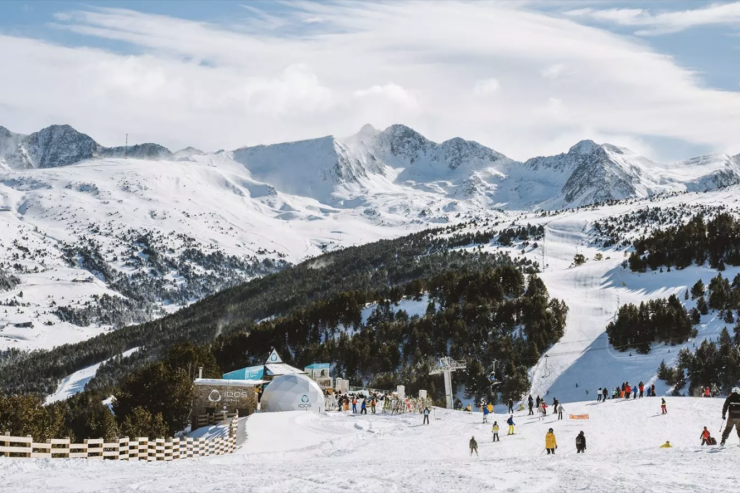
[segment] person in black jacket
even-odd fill
[[[533,408],[534,403],[531,395],[529,395],[528,400],[529,415],[534,415]]]
[[[734,426],[740,439],[740,388],[734,387],[730,395],[725,401],[723,408],[723,420],[728,419],[722,437],[721,445],[724,445]]]
[[[583,431],[581,431],[575,440],[577,453],[585,453],[586,447],[586,439]]]

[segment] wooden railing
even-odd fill
[[[112,442],[106,442],[102,439],[88,439],[81,443],[70,443],[70,439],[52,439],[42,443],[33,442],[32,436],[22,437],[9,436],[9,432],[0,436],[0,456],[19,458],[77,458],[117,460],[169,461],[187,458],[229,454],[236,450],[236,440],[235,433],[236,423],[232,421],[228,435],[207,440],[203,438],[189,438],[149,439],[143,436],[134,440],[122,438]]]
[[[204,414],[198,415],[196,420],[198,428],[205,426],[214,425],[219,423],[224,424],[238,417],[238,413],[215,413],[213,414]]]

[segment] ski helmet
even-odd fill
[[[732,393],[739,394],[740,394],[740,387],[735,387],[732,389]]]
[[[549,433],[553,433],[553,429],[551,427],[549,430]]]

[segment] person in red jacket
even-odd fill
[[[628,384],[627,383],[625,390],[625,398],[628,399],[629,399],[631,392],[632,394],[632,389],[630,385]]]
[[[706,426],[705,426],[701,435],[701,446],[707,445],[711,445],[711,438],[710,433],[708,430]]]
[[[640,382],[639,387],[639,398],[643,398],[644,389],[644,385],[643,382]]]

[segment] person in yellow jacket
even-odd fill
[[[550,428],[545,438],[546,449],[548,455],[552,454],[554,455],[557,448],[557,444],[555,435],[552,428]]]
[[[495,421],[492,427],[493,438],[493,442],[495,442],[500,441],[499,436],[499,426],[497,422]]]
[[[487,406],[489,413],[493,413],[493,405],[489,403]]]
[[[669,441],[665,441],[667,442],[659,448],[672,448],[672,446]]]

